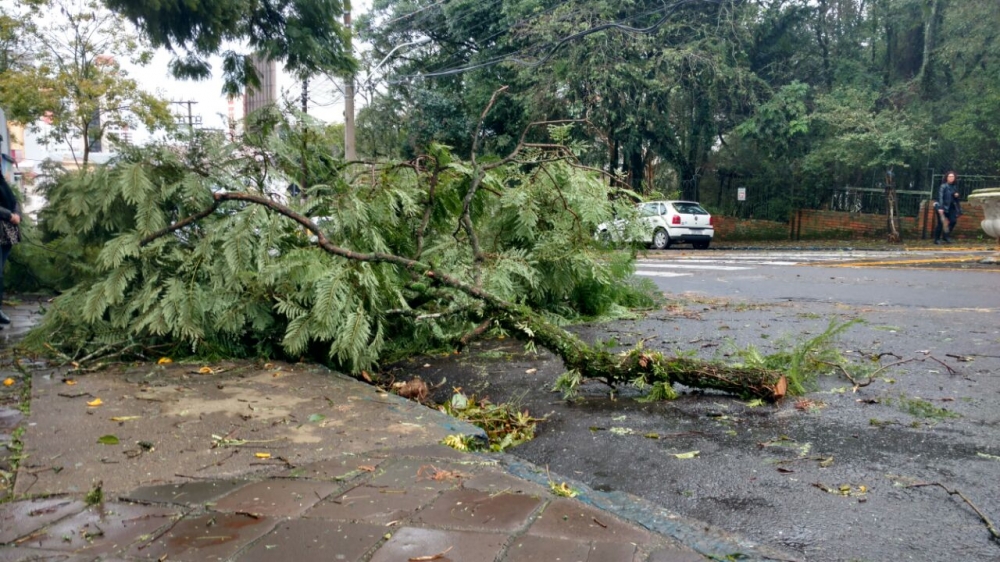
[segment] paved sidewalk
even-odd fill
[[[24,449],[14,490],[17,501],[0,504],[0,562],[31,560],[187,560],[404,562],[408,561],[503,562],[687,562],[740,555],[750,559],[791,559],[664,511],[633,496],[598,492],[507,455],[463,453],[439,444],[447,435],[479,435],[481,430],[420,405],[316,366],[271,363],[254,365],[138,365],[121,373],[100,373],[68,378],[65,372],[37,367],[31,371],[31,415],[22,420],[0,405],[0,438],[21,424]],[[7,308],[14,319],[14,335],[37,320],[37,305]],[[7,368],[0,375],[15,380],[14,388],[26,384],[22,370]],[[573,499],[554,494],[552,486],[565,484],[580,494]]]

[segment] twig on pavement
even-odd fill
[[[928,487],[931,486],[939,487],[945,491],[950,495],[957,495],[977,514],[986,526],[994,541],[1000,541],[1000,532],[989,518],[967,497],[959,489],[951,489],[939,482],[919,482],[913,484],[907,485],[906,488]]]

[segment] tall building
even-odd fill
[[[253,112],[277,102],[277,81],[278,75],[276,61],[268,60],[260,55],[252,55],[252,64],[260,80],[260,87],[253,87],[248,85],[243,99],[243,113],[245,119]]]

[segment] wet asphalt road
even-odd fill
[[[965,256],[987,256],[987,251],[957,255],[952,252],[921,252],[917,253],[856,251],[850,252],[675,252],[665,251],[651,254],[643,263],[694,267],[717,267],[718,269],[689,269],[653,268],[657,271],[691,272],[691,275],[667,278],[650,277],[661,290],[677,294],[690,292],[707,295],[767,301],[809,301],[868,306],[894,306],[935,308],[1000,307],[1000,291],[997,286],[1000,269],[962,269],[981,266],[966,262],[958,262],[945,270],[934,262]]]
[[[790,398],[777,405],[754,406],[734,397],[689,390],[673,402],[642,403],[630,388],[613,394],[596,382],[585,386],[582,400],[567,404],[548,391],[563,367],[551,354],[531,355],[515,342],[486,342],[475,353],[413,366],[413,372],[435,383],[447,377],[434,398],[445,399],[454,386],[498,402],[515,400],[535,415],[549,415],[535,439],[510,453],[601,490],[630,492],[678,514],[702,521],[803,560],[1000,561],[1000,542],[992,540],[985,524],[970,506],[939,488],[911,486],[933,482],[961,492],[995,523],[1000,515],[1000,272],[983,270],[851,268],[839,266],[740,264],[738,269],[681,269],[678,277],[650,277],[666,292],[671,304],[639,320],[575,327],[587,340],[614,337],[625,346],[645,338],[647,347],[732,361],[735,350],[753,346],[768,354],[823,332],[831,321],[863,320],[842,334],[836,349],[859,362],[863,354],[893,353],[881,362],[909,361],[880,372],[871,385],[852,391],[850,382],[835,372],[820,378],[805,402]],[[679,260],[685,255],[664,253],[654,259]],[[685,459],[674,455],[696,452],[697,457]],[[724,253],[700,255],[723,260]],[[661,273],[671,268],[644,268]]]

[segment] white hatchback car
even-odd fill
[[[715,235],[712,216],[697,202],[687,201],[650,201],[637,205],[637,223],[628,229],[625,220],[618,220],[611,223],[603,223],[597,226],[597,237],[604,240],[621,239],[637,242],[643,242],[656,249],[665,249],[676,243],[691,243],[695,249],[707,249]]]

